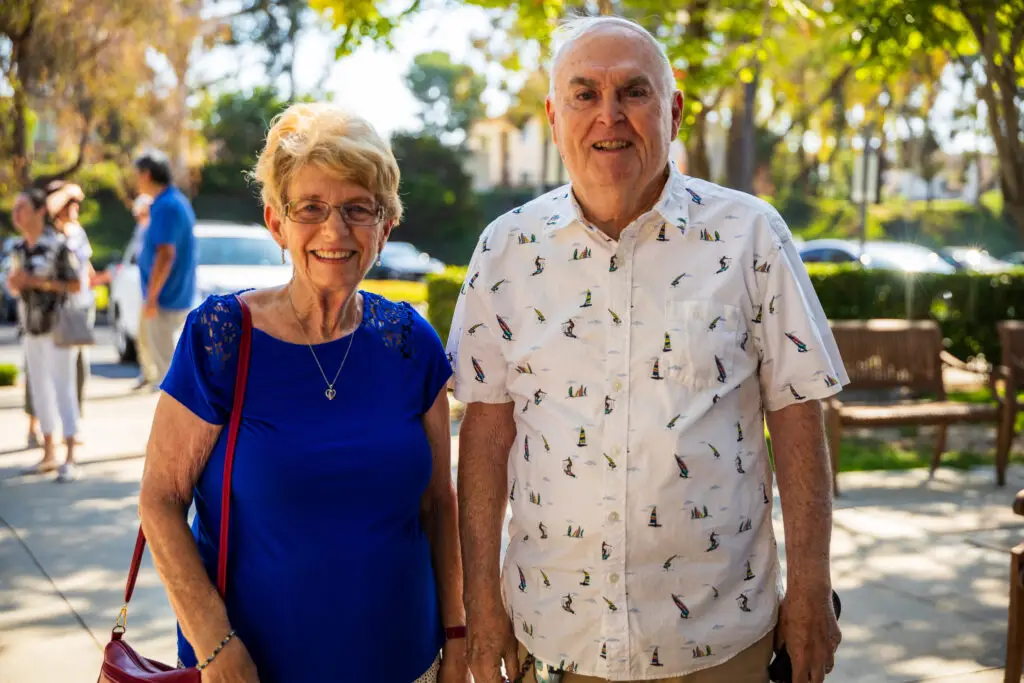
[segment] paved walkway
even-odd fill
[[[1009,508],[1015,491],[1024,487],[1024,466],[1012,466],[1005,489],[995,489],[991,467],[967,473],[944,470],[930,483],[923,472],[843,474],[844,495],[837,503],[833,546],[835,586],[843,598],[843,644],[830,683],[905,683],[924,680],[963,683],[1000,683],[1004,653],[1007,598],[1008,548],[1024,537],[1024,526]],[[22,451],[25,424],[15,391],[0,389],[0,683],[94,683],[102,649],[120,605],[123,582],[136,529],[136,494],[155,396],[128,394],[125,380],[97,380],[92,386],[83,430],[86,479],[64,486],[45,478],[20,476],[20,469],[38,459],[39,451]],[[175,621],[148,556],[128,618],[130,641],[151,656],[170,659],[173,655]],[[776,499],[776,527],[782,547],[784,536]]]

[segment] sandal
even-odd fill
[[[56,471],[61,467],[55,458],[54,459],[41,461],[30,467],[27,468],[22,472],[26,475],[41,475]]]

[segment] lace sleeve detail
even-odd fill
[[[367,326],[379,335],[385,346],[398,352],[402,358],[411,359],[415,358],[414,347],[412,342],[414,318],[415,313],[410,305],[404,302],[396,303],[375,295],[364,293],[364,303],[367,309],[365,318]]]
[[[212,374],[219,375],[227,369],[237,355],[241,332],[241,312],[238,304],[233,295],[227,296],[212,296],[200,307],[198,321],[202,340],[202,344],[207,356],[208,367]]]

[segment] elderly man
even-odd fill
[[[477,683],[498,683],[502,662],[511,678],[528,681],[670,681],[690,683],[765,683],[774,639],[784,643],[793,660],[794,682],[821,681],[831,669],[840,634],[830,599],[831,476],[819,401],[848,382],[825,317],[782,219],[768,203],[682,174],[668,161],[669,146],[679,129],[682,103],[667,57],[649,32],[617,17],[573,20],[554,59],[547,115],[572,182],[497,219],[482,234],[457,306],[449,343],[457,398],[469,404],[461,430],[459,492],[471,666]],[[762,432],[767,417],[785,522],[788,574],[784,600],[772,521],[772,466]],[[500,538],[507,499],[511,504],[510,544],[499,576]]]

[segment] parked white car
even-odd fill
[[[287,265],[281,265],[281,249],[263,226],[222,222],[200,221],[193,227],[197,242],[198,257],[196,306],[213,294],[225,294],[248,288],[262,288],[282,285],[290,279],[292,271],[289,256]],[[134,239],[126,249],[122,261],[115,267],[110,289],[110,307],[115,347],[122,362],[134,362],[142,302],[141,278],[137,262],[139,246]]]

